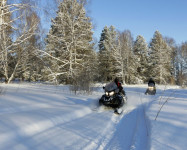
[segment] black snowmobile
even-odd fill
[[[151,83],[150,84],[149,82],[148,87],[145,93],[147,95],[155,95],[156,93],[156,89],[155,84]]]
[[[102,96],[99,100],[99,104],[102,105],[113,108],[115,110],[114,112],[119,114],[118,109],[122,107],[127,101],[127,100],[126,96],[125,96],[119,92],[119,90],[117,86],[114,82],[113,82],[109,84],[104,87],[103,88],[105,92],[104,96],[103,94]]]

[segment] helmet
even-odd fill
[[[119,81],[120,80],[116,77],[114,80],[115,83],[118,83]]]

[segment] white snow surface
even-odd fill
[[[98,101],[103,93],[102,85],[96,85],[93,92],[90,94],[75,94],[69,91],[68,86],[58,86],[43,84],[25,83],[17,84],[0,84],[0,88],[3,89],[0,96],[0,150],[185,150],[187,147],[187,90],[174,86],[157,86],[157,92],[156,96],[144,95],[147,87],[146,85],[133,85],[135,86],[124,85],[128,100],[121,115],[114,114],[112,109],[108,109],[103,107],[98,107]],[[162,105],[164,104],[159,114],[158,113]],[[163,103],[167,100],[167,103]]]

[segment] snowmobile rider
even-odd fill
[[[148,86],[152,84],[155,86],[155,83],[153,79],[151,78],[150,77],[148,84]]]
[[[116,77],[114,80],[114,81],[116,84],[118,88],[120,93],[121,93],[125,96],[126,95],[124,90],[123,89],[123,88],[120,82],[119,83],[119,79]]]

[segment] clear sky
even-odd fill
[[[137,35],[142,35],[148,43],[152,38],[154,33],[157,29],[163,36],[167,36],[175,39],[176,43],[180,44],[183,42],[187,41],[187,0],[92,0],[89,9],[90,11],[89,15],[93,20],[94,25],[95,23],[94,36],[99,40],[102,31],[104,26],[108,26],[113,25],[117,29],[121,31],[130,30],[135,40]]]

